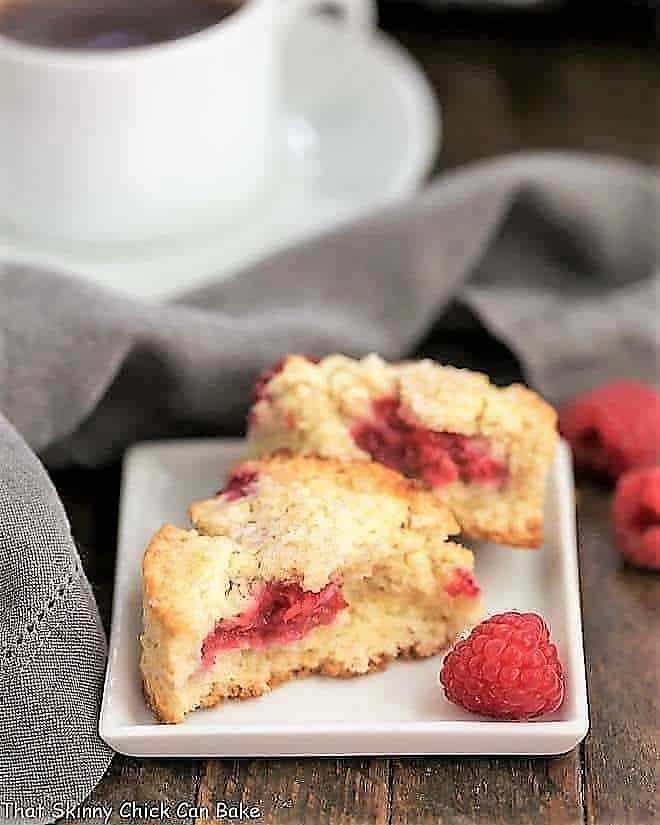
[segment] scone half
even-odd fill
[[[143,631],[141,665],[146,698],[162,722],[181,722],[187,712],[235,697],[259,696],[292,676],[313,673],[344,677],[368,673],[399,656],[429,656],[448,646],[465,627],[480,619],[483,604],[473,573],[472,552],[446,540],[458,528],[450,512],[432,495],[379,464],[279,456],[240,465],[218,496],[192,505],[193,531],[166,525],[153,537],[143,559]]]
[[[523,547],[537,547],[542,543],[545,489],[558,438],[555,411],[537,394],[518,384],[499,389],[481,373],[440,365],[430,360],[390,364],[374,354],[358,361],[337,354],[318,360],[292,354],[261,376],[257,383],[249,417],[248,438],[250,454],[256,456],[284,448],[304,454],[336,457],[343,460],[375,460],[411,478],[420,480],[453,510],[464,536]]]

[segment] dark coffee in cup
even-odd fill
[[[0,0],[0,35],[33,45],[74,49],[118,49],[162,43],[194,34],[218,23],[238,10],[247,0]]]

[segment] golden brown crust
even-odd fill
[[[501,529],[481,529],[476,525],[472,525],[465,533],[471,539],[506,545],[525,550],[536,550],[543,544],[543,530],[540,522],[529,522],[523,525],[512,523]]]
[[[422,647],[415,645],[400,649],[396,655],[382,655],[369,661],[368,669],[361,671],[351,670],[341,663],[331,660],[324,661],[316,668],[293,668],[285,672],[278,672],[265,681],[233,685],[229,688],[224,685],[214,685],[199,703],[198,708],[210,708],[229,700],[258,698],[275,688],[295,678],[302,678],[314,675],[320,675],[332,678],[348,679],[383,671],[396,659],[409,660],[417,660],[430,657],[448,648],[447,642],[438,645]],[[157,700],[145,679],[143,679],[143,689],[146,701],[159,721],[168,724],[175,724],[183,721],[183,715],[176,712],[166,703]]]
[[[158,530],[149,543],[142,561],[143,602],[153,618],[161,624],[162,631],[174,635],[184,634],[190,631],[189,593],[194,591],[202,581],[212,578],[220,589],[226,586],[227,574],[225,562],[226,554],[221,554],[222,546],[207,537],[198,535],[195,531],[183,530],[170,524],[165,524]],[[186,560],[186,565],[181,564],[182,555]],[[200,621],[206,624],[206,620],[200,617]]]
[[[153,690],[148,680],[143,674],[142,686],[145,699],[154,714],[159,721],[166,724],[177,724],[182,722],[184,718],[184,714],[177,710],[163,698],[159,699],[157,691]]]
[[[174,633],[178,630],[169,611],[158,601],[158,594],[160,593],[167,576],[167,572],[161,562],[162,555],[172,547],[180,545],[187,535],[187,531],[178,528],[170,524],[164,524],[152,537],[145,552],[142,562],[143,600],[157,616],[169,632]]]

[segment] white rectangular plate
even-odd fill
[[[99,733],[116,751],[135,756],[289,756],[454,754],[459,755],[550,755],[570,751],[585,735],[589,727],[579,598],[572,472],[569,451],[562,443],[553,469],[546,507],[546,543],[540,551],[523,551],[482,544],[475,546],[477,576],[483,588],[489,613],[512,609],[537,611],[547,619],[567,671],[567,694],[560,711],[542,721],[521,723],[489,721],[462,711],[446,700],[436,680],[442,656],[411,662],[395,662],[386,671],[348,680],[313,677],[287,683],[262,698],[230,702],[191,714],[182,725],[158,725],[144,701],[138,665],[138,637],[141,630],[140,568],[142,555],[149,538],[164,521],[186,526],[188,502],[210,495],[221,487],[227,468],[244,454],[243,442],[214,439],[147,443],[134,447],[125,458],[121,500],[119,539],[109,659]]]

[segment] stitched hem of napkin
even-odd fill
[[[46,620],[64,600],[69,593],[74,583],[80,579],[82,571],[80,563],[76,559],[71,569],[53,590],[49,599],[42,602],[41,608],[33,613],[31,618],[18,630],[14,642],[0,647],[0,673],[14,661],[25,663],[32,661],[32,657],[25,659],[19,658],[22,647],[36,634],[40,632]],[[49,628],[49,635],[64,623],[64,617],[54,625]],[[40,650],[42,645],[38,645]]]

